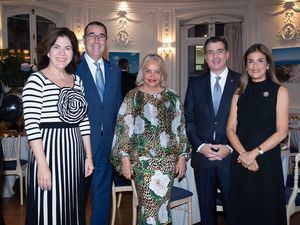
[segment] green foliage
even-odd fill
[[[28,54],[27,50],[4,49],[3,49],[0,49],[0,79],[6,86],[13,87],[23,87],[26,81],[29,76],[33,71],[33,65],[29,65],[29,64],[25,62],[28,61]],[[25,65],[25,69],[21,70],[21,64],[22,65],[22,69]]]

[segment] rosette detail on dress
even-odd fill
[[[73,124],[78,123],[83,120],[87,112],[87,103],[83,94],[80,90],[78,90],[70,88],[62,88],[59,95],[58,106],[58,112],[60,116],[60,119],[64,122]]]

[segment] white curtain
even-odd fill
[[[242,59],[243,55],[242,48],[242,26],[240,22],[230,22],[225,24],[224,29],[224,36],[228,43],[229,57],[227,64],[229,68],[237,72],[241,72],[242,66]]]

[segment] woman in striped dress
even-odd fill
[[[78,45],[76,37],[73,32],[66,28],[56,28],[51,30],[44,36],[37,49],[39,60],[39,71],[32,74],[29,78],[23,90],[23,100],[25,128],[31,148],[33,153],[30,160],[28,198],[27,202],[26,225],[85,225],[85,220],[85,186],[85,178],[93,172],[93,166],[90,142],[90,129],[87,114],[87,105],[81,79],[72,73],[79,58]]]

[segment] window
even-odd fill
[[[7,8],[7,10],[4,10],[4,17],[6,22],[6,26],[4,26],[4,48],[14,49],[15,52],[22,54],[24,54],[24,60],[32,64],[36,64],[36,51],[35,53],[36,46],[41,40],[42,37],[48,30],[57,26],[57,23],[62,21],[62,15],[58,14],[51,13],[45,10],[38,10],[26,8],[22,9],[17,9]]]
[[[224,34],[224,29],[225,23],[216,21],[214,22],[209,22],[211,23],[206,22],[199,24],[195,25],[188,29],[187,34],[188,38],[197,38],[197,42],[198,44],[189,45],[188,48],[188,72],[189,76],[196,76],[208,70],[204,59],[205,52],[204,51],[204,44],[206,39],[213,36],[223,36]]]
[[[19,15],[12,16],[7,19],[8,41],[8,48],[11,49],[18,49],[29,50],[30,48],[30,40],[29,33],[30,35],[29,28],[29,15],[23,14]]]
[[[209,24],[207,23],[202,24],[196,25],[189,29],[188,30],[188,36],[189,38],[194,37],[207,37],[208,35],[209,28]]]

